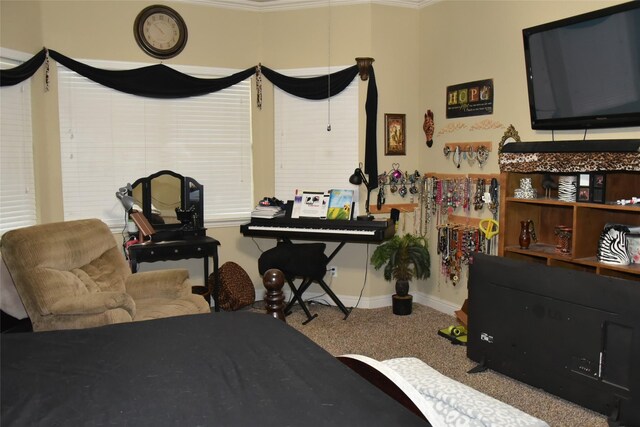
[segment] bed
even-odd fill
[[[495,426],[549,427],[546,423],[442,375],[419,359],[407,357],[379,362],[362,355],[346,355],[334,357],[284,321],[283,273],[273,269],[264,274],[266,315],[249,311],[197,314],[82,329],[27,333],[0,334],[1,383],[0,396],[0,426],[100,426],[104,425],[163,426],[168,425],[191,426],[333,426],[337,425],[358,426]]]
[[[159,426],[168,425],[193,426],[305,425],[310,426],[340,425],[357,426],[424,426],[428,424],[364,379],[295,329],[273,316],[244,311],[192,315],[82,329],[32,333],[1,334],[1,422],[2,426],[67,425],[88,426],[111,425]]]

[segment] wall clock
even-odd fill
[[[181,16],[174,10],[166,6],[160,5],[152,5],[142,10],[135,19],[134,26],[134,36],[139,46],[150,56],[161,59],[165,59],[173,57],[179,54],[185,47],[187,40],[187,26]]]

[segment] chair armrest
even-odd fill
[[[91,314],[100,313],[117,308],[124,308],[133,318],[135,315],[135,303],[132,298],[128,294],[120,292],[99,292],[76,296],[63,298],[50,305],[50,312],[55,315],[84,314]]]
[[[189,280],[189,272],[185,269],[169,269],[167,270],[161,270],[136,273],[127,277],[125,284],[127,293],[132,296],[134,300],[140,298],[147,298],[151,296],[163,296],[175,298],[187,295],[191,293],[191,284]]]

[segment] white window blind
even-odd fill
[[[14,86],[2,87],[0,91],[0,226],[0,234],[12,229],[33,225],[36,223],[36,210],[34,182],[33,156],[30,79]],[[19,62],[2,56],[0,61],[2,68],[11,68],[17,66]]]
[[[277,88],[274,92],[275,140],[275,196],[282,200],[292,200],[296,190],[319,191],[327,191],[331,189],[352,189],[357,191],[357,187],[349,183],[349,178],[358,165],[358,79],[356,78],[346,90],[328,100],[312,101],[293,96]],[[282,73],[292,76],[307,77],[321,74],[313,70]],[[330,123],[331,131],[326,129]]]
[[[62,171],[65,220],[93,217],[100,218],[112,227],[121,227],[124,222],[124,210],[115,196],[116,189],[139,178],[161,170],[170,170],[193,178],[204,186],[204,219],[207,225],[248,218],[252,209],[251,90],[250,79],[222,91],[202,96],[178,99],[154,99],[125,94],[97,84],[58,64]],[[197,77],[213,78],[221,75],[199,73]]]

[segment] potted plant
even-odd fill
[[[414,278],[423,279],[430,276],[430,258],[426,238],[410,234],[405,234],[401,236],[397,235],[378,246],[371,257],[371,263],[377,271],[384,265],[384,277],[386,281],[396,280],[396,293],[393,297],[393,313],[400,315],[406,315],[411,313],[412,296],[408,294],[410,281]]]

